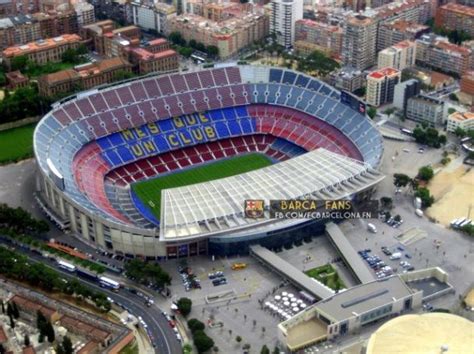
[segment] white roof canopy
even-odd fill
[[[248,199],[262,199],[267,202],[273,199],[294,199],[298,198],[329,199],[340,199],[351,195],[381,180],[383,176],[368,166],[356,160],[320,148],[286,161],[260,169],[243,174],[216,180],[162,191],[162,199],[160,233],[162,238],[168,240],[181,239],[190,237],[216,235],[242,229],[259,224],[282,222],[275,219],[250,219],[244,217],[244,201]]]

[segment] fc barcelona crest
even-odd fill
[[[245,212],[245,216],[248,218],[263,218],[264,216],[264,200],[245,200],[244,210]]]

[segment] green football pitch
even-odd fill
[[[3,131],[0,132],[0,165],[18,161],[33,156],[33,135],[35,124],[34,124],[24,126]]]
[[[161,199],[161,190],[179,187],[228,177],[240,174],[268,166],[272,164],[271,160],[266,156],[261,154],[253,153],[211,163],[198,167],[192,168],[179,172],[149,180],[132,184],[132,190],[143,203],[153,214],[158,219],[160,219]]]

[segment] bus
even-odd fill
[[[462,218],[460,219],[454,224],[454,228],[459,228],[461,225],[462,224],[468,219],[466,218]]]
[[[120,287],[120,283],[117,282],[109,278],[101,276],[99,279],[100,286],[103,287],[108,288],[114,291],[118,291]]]
[[[469,219],[467,219],[458,226],[459,228],[463,228],[463,227],[468,225],[471,224],[471,220]]]
[[[244,269],[248,266],[247,265],[246,263],[235,263],[231,266],[232,270],[237,270]]]
[[[58,267],[64,269],[70,272],[74,272],[76,271],[76,267],[73,265],[69,263],[65,262],[61,260],[57,260]]]
[[[402,133],[408,135],[412,136],[413,135],[413,131],[412,131],[408,129],[402,128],[400,129]]]

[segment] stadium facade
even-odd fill
[[[246,252],[249,244],[258,242],[268,247],[274,247],[315,234],[322,230],[324,220],[271,220],[266,209],[264,219],[251,219],[244,217],[244,199],[259,199],[264,200],[302,198],[327,199],[364,199],[370,196],[375,186],[383,177],[377,170],[383,154],[382,136],[364,113],[362,105],[341,101],[341,93],[323,82],[295,71],[261,66],[223,65],[198,72],[178,73],[134,80],[111,87],[87,91],[57,103],[38,125],[34,135],[34,149],[39,171],[37,181],[37,200],[48,215],[61,227],[104,249],[131,256],[139,255],[150,258],[169,258],[203,254],[229,254]],[[197,184],[162,190],[158,215],[156,205],[139,197],[131,186],[135,183],[243,154],[264,154],[272,161],[272,165],[243,174]]]

